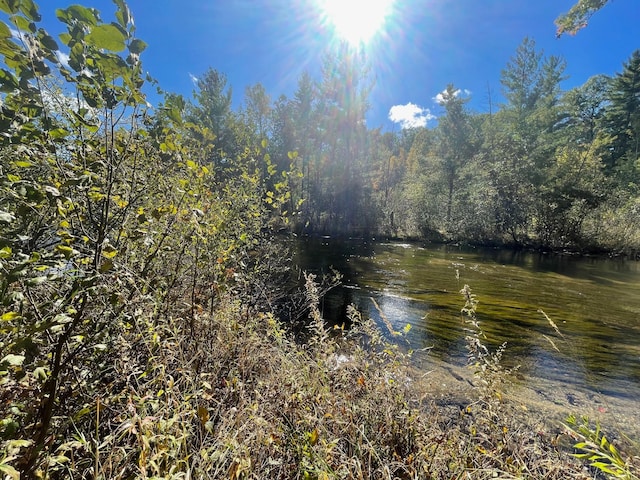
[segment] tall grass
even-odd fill
[[[44,456],[36,474],[42,478],[101,479],[159,478],[178,479],[390,479],[461,478],[588,478],[581,464],[534,428],[534,420],[500,393],[501,383],[494,379],[508,374],[496,368],[476,369],[476,388],[469,391],[469,401],[463,405],[437,404],[417,381],[406,357],[397,344],[390,343],[374,323],[350,308],[351,330],[327,330],[318,307],[318,290],[312,275],[306,278],[310,332],[304,343],[296,342],[271,312],[250,311],[233,295],[222,299],[214,311],[199,311],[189,323],[178,317],[159,322],[149,314],[119,336],[117,347],[109,353],[114,369],[101,391],[71,420],[63,441],[56,442]],[[468,342],[476,347],[474,359],[488,365],[499,360],[477,343]],[[469,318],[475,315],[474,297],[463,289]],[[13,445],[9,455],[20,455],[20,445]]]

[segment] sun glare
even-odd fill
[[[318,0],[324,16],[323,20],[332,25],[337,36],[353,45],[366,44],[381,28],[390,14],[394,0]]]

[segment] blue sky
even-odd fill
[[[367,122],[370,127],[397,131],[402,125],[389,120],[390,109],[411,103],[421,110],[423,116],[438,115],[441,111],[433,98],[450,83],[470,94],[470,109],[480,112],[489,111],[488,88],[494,103],[500,103],[500,73],[525,36],[533,38],[546,55],[560,55],[566,59],[568,79],[562,84],[565,89],[582,84],[592,75],[602,73],[611,75],[619,71],[634,50],[640,48],[640,2],[636,0],[614,0],[592,18],[588,26],[576,35],[556,39],[554,19],[572,6],[574,0],[396,0],[386,22],[366,46],[375,81]],[[300,73],[306,69],[316,76],[324,53],[336,43],[335,29],[321,19],[322,15],[316,0],[128,0],[136,22],[138,36],[150,45],[142,57],[145,68],[165,90],[190,96],[193,89],[192,77],[201,74],[210,66],[226,74],[234,93],[234,107],[241,106],[245,87],[261,82],[274,100],[281,94],[292,96]],[[53,32],[57,29],[54,10],[77,2],[101,10],[103,19],[110,20],[116,7],[108,0],[88,0],[72,2],[41,0],[40,5],[46,26]]]

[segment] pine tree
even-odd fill
[[[609,106],[606,113],[606,132],[609,136],[611,142],[609,146],[610,155],[607,160],[607,168],[609,172],[617,171],[626,175],[633,175],[638,172],[636,164],[640,155],[640,50],[636,50],[623,67],[623,71],[615,76],[612,82]],[[628,178],[622,180],[632,180]]]

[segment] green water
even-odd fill
[[[458,291],[467,283],[479,299],[478,316],[489,345],[496,346],[508,342],[504,360],[507,366],[519,365],[520,378],[540,378],[562,385],[599,392],[609,396],[632,400],[640,398],[640,263],[616,259],[590,258],[505,250],[459,248],[447,246],[425,247],[416,244],[339,241],[326,238],[299,240],[295,257],[302,268],[315,272],[326,272],[331,265],[344,274],[343,286],[328,295],[323,304],[325,317],[334,322],[342,322],[348,304],[353,303],[364,313],[380,321],[380,315],[371,298],[375,299],[383,313],[398,331],[410,323],[409,340],[413,348],[431,347],[429,355],[453,364],[464,364],[466,360],[465,325],[459,311],[465,302]],[[560,336],[538,310],[542,310],[558,325]]]

